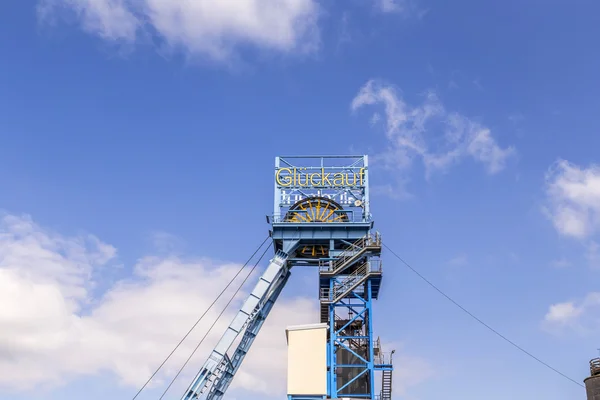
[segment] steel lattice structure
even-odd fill
[[[378,298],[382,280],[380,236],[371,232],[374,224],[370,212],[367,156],[294,156],[276,158],[275,167],[274,210],[268,220],[271,225],[270,233],[276,252],[269,265],[188,389],[182,400],[199,398],[200,394],[206,393],[206,399],[221,399],[233,379],[278,297],[289,278],[293,267],[308,266],[319,267],[319,299],[321,307],[320,321],[329,325],[327,344],[327,394],[315,397],[290,396],[290,400],[304,400],[320,398],[391,399],[391,356],[385,357],[373,335],[373,300]],[[382,371],[382,385],[380,391],[375,388],[375,371]],[[240,334],[243,338],[231,353],[230,348]]]

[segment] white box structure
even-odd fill
[[[328,324],[312,324],[310,325],[302,325],[287,327],[286,334],[288,347],[287,380],[288,395],[327,396],[327,336]]]

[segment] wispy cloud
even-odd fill
[[[592,269],[600,269],[600,245],[594,240],[587,243],[586,255],[585,255],[589,265]]]
[[[151,231],[147,236],[148,240],[156,251],[160,253],[167,254],[172,254],[177,253],[185,246],[185,242],[178,237],[174,235],[167,232],[161,231]]]
[[[415,16],[420,19],[428,12],[428,9],[421,8],[417,0],[376,0],[376,4],[380,11],[387,13],[400,14],[406,16]]]
[[[543,210],[553,223],[556,230],[562,235],[579,239],[588,239],[597,234],[600,228],[600,166],[594,165],[582,167],[561,159],[556,162],[547,172],[545,185],[546,195],[546,204]]]
[[[562,259],[558,259],[551,262],[551,266],[555,268],[562,269],[567,268],[572,266],[572,262],[564,258],[560,258]]]
[[[453,266],[459,266],[466,265],[468,261],[468,258],[466,254],[460,254],[456,256],[448,261],[448,265],[449,264]]]
[[[199,56],[217,62],[230,62],[237,54],[236,49],[243,45],[285,53],[306,53],[314,51],[319,45],[319,35],[317,23],[320,13],[318,3],[314,0],[247,0],[243,1],[177,0],[38,0],[38,14],[42,20],[54,19],[66,12],[74,13],[85,31],[111,42],[135,43],[148,37],[159,38],[163,41],[163,49],[181,49],[189,56]]]
[[[378,5],[383,12],[391,12],[395,13],[406,12],[410,4],[409,0],[378,0]]]
[[[575,301],[568,301],[551,305],[546,314],[544,320],[544,328],[551,332],[556,333],[573,332],[584,335],[600,333],[600,292],[592,292],[582,299]]]
[[[545,177],[545,203],[542,208],[542,212],[548,217],[557,232],[565,237],[574,239],[583,246],[586,258],[590,267],[596,269],[600,269],[600,247],[598,243],[598,235],[600,231],[600,166],[592,164],[586,167],[577,165],[559,158],[548,170]]]
[[[522,114],[518,113],[516,113],[509,115],[508,118],[509,121],[514,124],[517,124],[525,120],[525,118]]]
[[[469,157],[484,165],[490,174],[494,174],[505,168],[507,161],[515,152],[513,147],[502,148],[496,141],[490,129],[458,113],[447,111],[435,92],[431,91],[427,92],[421,105],[411,106],[402,98],[399,90],[392,85],[376,80],[369,80],[359,91],[351,103],[352,112],[368,106],[381,106],[385,119],[385,132],[388,143],[387,149],[374,157],[376,162],[380,162],[391,170],[403,171],[410,167],[415,159],[423,160],[427,177],[437,171],[445,171],[463,159]]]

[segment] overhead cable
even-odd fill
[[[170,388],[194,355],[200,346],[214,327],[225,311],[254,271],[271,246],[271,243],[265,250],[250,271],[236,290],[230,298],[215,320],[189,356],[185,362],[171,381],[159,399],[162,400]],[[181,397],[185,396],[185,394]]]
[[[507,342],[522,352],[546,367],[570,381],[581,387],[585,387],[583,385],[535,356],[503,335],[480,319],[465,308],[436,286],[421,274],[414,268],[404,260],[384,243],[381,244],[386,248],[404,264],[413,272],[434,289],[459,308],[482,325]]]
[[[215,305],[218,300],[225,292],[237,277],[252,259],[255,256],[270,237],[268,235],[267,237],[254,252],[252,255],[237,272],[232,279],[225,287],[205,311],[198,319],[195,323],[185,335],[179,342],[171,352],[150,377],[139,390],[136,394],[131,400],[135,400],[143,390],[151,381],[160,370],[185,340],[189,335],[196,327],[200,321],[204,318],[210,309]]]

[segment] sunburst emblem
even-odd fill
[[[343,207],[338,203],[326,197],[310,197],[299,201],[290,207],[285,217],[285,222],[308,223],[324,223],[349,222],[348,214],[343,211]],[[319,244],[307,245],[298,250],[298,255],[306,257],[317,257],[326,256],[328,252],[328,247]]]

